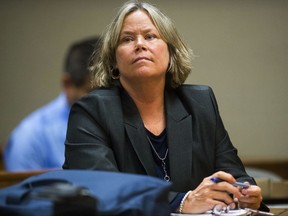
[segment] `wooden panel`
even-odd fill
[[[42,173],[48,170],[42,170],[40,171],[22,172],[12,172],[0,171],[0,188],[2,188],[10,186],[18,183],[31,176],[37,175]]]
[[[284,179],[288,179],[288,158],[287,160],[283,160],[267,161],[263,160],[255,161],[243,161],[244,165],[246,166],[263,169],[270,171],[280,176]]]

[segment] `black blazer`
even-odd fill
[[[156,176],[153,158],[142,120],[136,106],[133,101],[124,89],[120,87],[113,87],[102,89],[98,89],[83,97],[72,106],[69,119],[66,143],[64,169],[87,169],[117,171]],[[169,154],[170,177],[173,184],[172,189],[176,192],[185,192],[198,186],[204,178],[219,170],[230,173],[240,181],[248,181],[255,185],[254,180],[246,174],[242,163],[237,154],[237,149],[233,146],[223,125],[212,89],[208,86],[192,85],[182,85],[176,89],[165,91],[166,126]]]

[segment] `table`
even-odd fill
[[[271,213],[273,213],[278,216],[288,216],[288,207],[286,208],[279,208],[271,207],[270,210]]]
[[[270,212],[273,213],[277,216],[288,216],[288,207],[286,207],[286,204],[284,208],[268,207],[270,208]],[[184,215],[183,216],[187,215],[188,216],[212,216],[214,215],[210,213],[198,214],[183,214],[175,213],[171,213],[171,215],[169,216],[180,216]],[[261,214],[256,214],[255,216],[259,215],[264,216],[266,216]],[[230,215],[234,215],[232,214],[234,213],[230,214]],[[226,214],[229,215],[229,213]]]

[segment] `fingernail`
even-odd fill
[[[234,202],[229,205],[230,209],[235,209],[236,206]]]

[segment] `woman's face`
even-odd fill
[[[123,24],[119,39],[118,46],[116,50],[116,66],[120,72],[120,82],[123,84],[139,83],[136,81],[151,80],[149,79],[158,80],[165,80],[165,77],[169,61],[169,53],[167,44],[162,39],[158,31],[147,14],[140,10],[133,12],[126,17]]]

